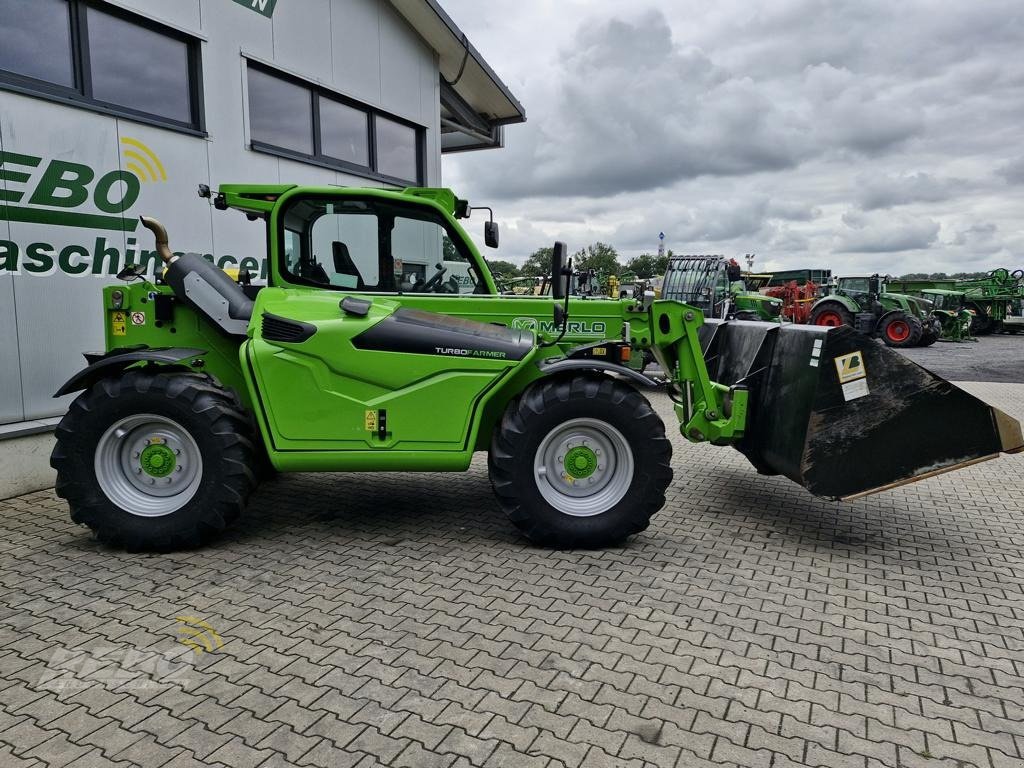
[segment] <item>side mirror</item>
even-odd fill
[[[491,248],[498,248],[499,244],[499,227],[497,223],[493,221],[487,221],[484,225],[485,244]]]
[[[555,243],[552,253],[551,267],[552,297],[557,301],[563,300],[567,295],[566,275],[567,247],[564,242],[559,241]]]

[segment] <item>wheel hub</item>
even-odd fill
[[[156,478],[163,478],[170,474],[175,469],[176,461],[175,454],[166,444],[163,438],[152,438],[152,442],[141,452],[140,463],[145,473]]]
[[[593,475],[598,467],[598,460],[594,450],[584,444],[580,444],[571,448],[566,452],[564,462],[566,473],[577,480],[585,479]]]

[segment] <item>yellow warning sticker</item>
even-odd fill
[[[375,432],[378,427],[378,418],[376,410],[367,410],[365,413],[365,429],[368,431]]]
[[[127,335],[126,323],[127,319],[126,313],[122,312],[114,312],[111,320],[112,336],[123,336]]]
[[[845,355],[839,356],[834,359],[840,383],[842,384],[864,378],[867,376],[865,363],[861,352],[854,352]]]

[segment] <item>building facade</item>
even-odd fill
[[[523,108],[436,0],[0,0],[0,499],[53,484],[47,460],[54,426],[72,398],[53,399],[58,386],[83,365],[82,351],[102,349],[101,292],[127,264],[157,268],[151,237],[138,223],[139,215],[154,215],[166,224],[175,250],[202,254],[222,267],[244,269],[257,279],[266,274],[264,224],[216,211],[196,191],[201,183],[288,183],[383,187],[440,186],[442,153],[501,147],[505,125],[525,120]]]
[[[152,238],[138,224],[139,214],[156,216],[166,224],[175,250],[200,253],[221,266],[243,268],[257,278],[265,275],[265,225],[216,211],[196,191],[199,184],[246,182],[403,187],[440,185],[442,152],[502,146],[504,125],[525,120],[524,110],[435,0],[0,0],[0,330],[0,431],[9,437],[47,428],[68,404],[51,395],[82,364],[81,351],[102,348],[100,292],[127,263],[155,267]]]

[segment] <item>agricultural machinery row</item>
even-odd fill
[[[709,317],[785,322],[833,327],[848,326],[895,347],[929,346],[937,341],[969,341],[980,335],[1023,327],[1016,319],[1024,302],[1024,270],[995,269],[982,279],[956,280],[895,280],[880,275],[833,278],[828,270],[798,270],[774,274],[743,273],[736,262],[721,256],[685,256],[671,259],[661,289],[661,296],[700,306]]]

